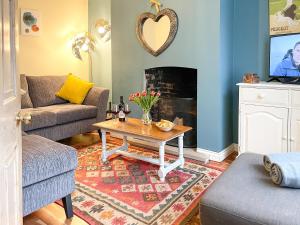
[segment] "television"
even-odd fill
[[[300,33],[295,34],[289,34],[285,35],[273,36],[270,39],[270,77],[275,78],[300,79]]]

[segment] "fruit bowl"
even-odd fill
[[[175,124],[170,121],[166,120],[162,120],[159,122],[155,123],[156,127],[162,131],[167,132],[172,130],[175,126]]]

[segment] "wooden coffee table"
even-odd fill
[[[107,157],[108,157],[114,154],[120,154],[124,156],[129,157],[140,160],[161,166],[158,172],[161,181],[164,181],[167,173],[179,166],[183,168],[184,164],[183,147],[183,139],[184,133],[189,131],[193,128],[189,127],[176,125],[171,131],[167,132],[160,131],[155,125],[143,125],[140,119],[128,118],[127,122],[120,122],[116,119],[102,122],[94,124],[95,127],[101,129],[102,147],[102,161],[106,163]],[[159,144],[159,159],[155,159],[138,155],[138,154],[128,152],[128,137],[132,137]],[[178,151],[179,155],[177,160],[172,163],[165,163],[164,159],[165,153],[165,146],[166,142],[176,138],[178,138]],[[111,132],[116,133],[123,136],[123,145],[113,150],[107,151],[106,140],[106,132]]]

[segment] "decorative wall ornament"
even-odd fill
[[[269,0],[270,31],[270,35],[276,35],[292,33],[299,33],[300,31],[300,19],[299,15],[300,3],[299,1],[291,0]]]
[[[38,11],[37,10],[21,9],[21,17],[20,15],[21,23],[21,35],[36,36],[40,35],[40,15]]]
[[[151,12],[146,12],[140,15],[137,22],[136,31],[137,37],[141,44],[144,49],[154,56],[158,56],[169,47],[174,40],[177,33],[178,27],[178,18],[176,13],[174,10],[167,8],[161,10],[162,5],[160,4],[158,0],[150,0],[151,6],[155,8],[157,14],[149,13]]]
[[[90,53],[90,52],[95,50],[95,42],[93,37],[87,32],[83,33],[80,33],[75,36],[72,41],[72,51],[75,57],[81,60],[82,60],[81,52],[85,52]]]
[[[89,79],[92,83],[93,82],[92,65],[92,61],[91,52],[95,51],[95,42],[94,38],[90,33],[86,32],[82,33],[80,33],[75,36],[72,40],[72,51],[74,56],[80,60],[83,60],[81,53],[81,52],[85,52],[88,54],[89,64],[89,72],[90,70]]]
[[[94,27],[96,31],[96,33],[100,39],[101,40],[104,42],[109,41],[111,38],[111,26],[107,20],[101,18],[97,20]]]

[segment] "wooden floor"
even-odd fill
[[[88,223],[75,216],[71,219],[66,219],[64,209],[60,206],[55,203],[53,203],[23,218],[23,225],[87,225]],[[79,135],[72,138],[61,141],[62,143],[76,147],[86,146],[94,144],[99,141],[99,137],[97,133],[89,133],[91,134]],[[210,162],[211,165],[217,165],[226,168],[231,164],[236,157],[236,154],[233,154],[224,161],[220,163],[214,162]],[[189,224],[198,224],[199,219],[195,218]]]

